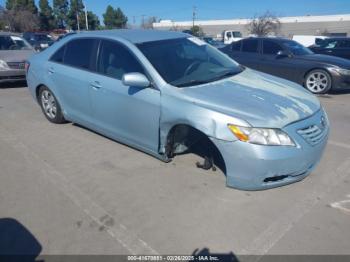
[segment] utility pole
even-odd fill
[[[87,9],[85,3],[83,2],[84,7],[85,11],[85,16],[86,28],[87,32],[89,30],[88,21]]]
[[[195,25],[196,13],[196,6],[193,6],[193,15],[192,20],[193,18],[193,23],[192,27],[196,26]]]
[[[145,22],[145,16],[147,15],[142,15],[142,22],[141,27],[144,28]]]
[[[78,33],[80,30],[79,17],[79,13],[77,12],[76,12],[77,26]]]

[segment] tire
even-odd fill
[[[313,70],[306,75],[305,79],[305,83],[304,85],[306,89],[315,94],[324,94],[328,92],[332,87],[332,79],[330,75],[327,71],[320,69],[315,69],[317,70]]]
[[[51,90],[46,87],[47,86],[41,86],[39,90],[38,100],[40,104],[43,113],[48,120],[53,123],[57,124],[61,124],[66,122],[62,113],[62,111],[57,99],[56,98]]]

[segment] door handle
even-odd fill
[[[54,74],[55,72],[54,68],[50,67],[48,70],[49,74]]]
[[[99,83],[101,82],[95,81],[93,82],[89,85],[95,89],[99,89],[103,86]]]

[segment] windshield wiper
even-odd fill
[[[203,80],[198,80],[192,79],[194,80],[190,80],[189,82],[182,83],[175,85],[178,87],[185,87],[197,85],[205,84],[211,81],[206,80],[205,81]]]
[[[237,70],[230,70],[226,71],[223,73],[215,77],[208,80],[210,82],[217,81],[230,76],[233,76],[242,72],[243,71]]]

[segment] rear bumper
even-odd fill
[[[322,110],[310,118],[291,125],[283,129],[293,138],[297,145],[296,147],[255,145],[239,141],[233,142],[228,142],[212,138],[213,143],[217,146],[224,159],[226,168],[226,182],[227,186],[244,190],[261,190],[268,189],[285,185],[300,181],[309,175],[314,169],[321,158],[327,143],[329,131],[329,126],[324,130],[325,134],[322,140],[316,145],[312,146],[300,135],[296,131],[317,122],[321,116]]]
[[[13,70],[0,71],[0,83],[9,82],[22,81],[26,81],[25,70],[21,70],[11,69]]]

